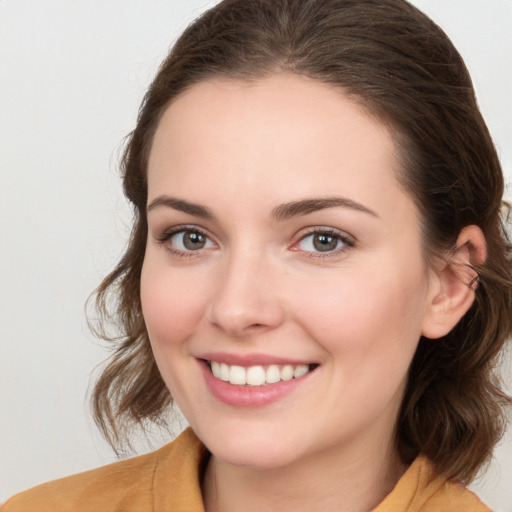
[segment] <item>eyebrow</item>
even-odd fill
[[[176,198],[164,195],[162,195],[154,199],[147,207],[147,213],[158,207],[162,206],[174,209],[195,216],[207,219],[213,219],[214,217],[213,212],[208,208],[204,206]]]
[[[328,196],[330,197],[309,198],[281,204],[274,208],[271,213],[271,217],[277,221],[283,221],[294,217],[306,215],[324,209],[338,207],[347,208],[368,214],[377,218],[379,217],[375,212],[361,204],[350,199],[338,196]],[[168,207],[195,216],[207,219],[214,219],[215,217],[212,211],[207,207],[180,199],[164,195],[154,199],[147,207],[147,213],[158,207]]]
[[[327,208],[338,207],[348,208],[368,214],[377,218],[379,217],[375,212],[361,204],[345,197],[335,196],[329,196],[331,197],[310,198],[282,204],[273,209],[272,214],[272,218],[278,221],[286,220],[293,217],[305,215]]]

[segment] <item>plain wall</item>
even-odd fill
[[[88,332],[84,312],[84,301],[120,256],[129,230],[130,212],[122,197],[117,164],[123,137],[134,127],[138,106],[153,74],[172,41],[210,3],[203,0],[0,0],[0,223],[1,227],[0,308],[1,341],[0,352],[0,502],[14,493],[39,483],[114,461],[115,457],[92,425],[85,396],[95,367],[109,354]],[[427,12],[444,28],[464,56],[474,79],[479,101],[497,145],[509,183],[512,178],[512,63],[509,56],[512,45],[512,2],[508,0],[414,0],[415,4]],[[512,437],[510,433],[497,450],[497,460],[474,487],[482,498],[499,512],[512,512]]]

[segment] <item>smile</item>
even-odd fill
[[[245,367],[237,365],[231,365],[214,361],[207,361],[210,367],[212,374],[217,378],[232,385],[245,386],[261,386],[278,383],[282,381],[287,381],[301,377],[307,374],[313,369],[314,365],[303,364],[295,365],[288,364],[284,365],[273,364],[264,366],[258,365]]]

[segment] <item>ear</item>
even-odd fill
[[[439,268],[431,271],[431,276],[427,308],[422,327],[422,335],[428,338],[436,339],[448,334],[470,308],[475,298],[475,291],[478,285],[478,272],[474,269],[483,264],[486,258],[486,242],[483,233],[477,225],[471,225],[464,228],[459,235],[454,249],[442,263]]]

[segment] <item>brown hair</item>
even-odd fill
[[[96,421],[110,443],[118,450],[128,439],[131,428],[155,421],[165,423],[165,413],[172,399],[157,369],[142,316],[139,285],[147,234],[146,209],[147,194],[146,171],[151,144],[162,113],[175,97],[197,83],[215,77],[251,80],[282,71],[306,76],[342,89],[392,129],[402,162],[401,182],[412,195],[422,215],[426,258],[452,248],[463,227],[477,224],[486,236],[488,256],[479,271],[480,282],[472,308],[446,337],[435,341],[421,339],[410,369],[408,385],[397,422],[396,447],[403,461],[409,463],[421,452],[430,458],[441,472],[468,482],[488,459],[505,426],[504,405],[510,400],[501,389],[495,370],[504,345],[512,329],[510,246],[500,213],[504,183],[501,169],[489,132],[478,109],[471,81],[463,60],[440,28],[405,0],[225,0],[198,18],[181,36],[161,66],[142,103],[136,127],[128,138],[122,164],[125,195],[134,206],[134,225],[126,252],[113,272],[109,274],[97,290],[96,303],[100,316],[100,335],[113,342],[114,354],[97,382],[92,398]],[[107,337],[103,328],[110,322],[118,328],[118,336]]]

